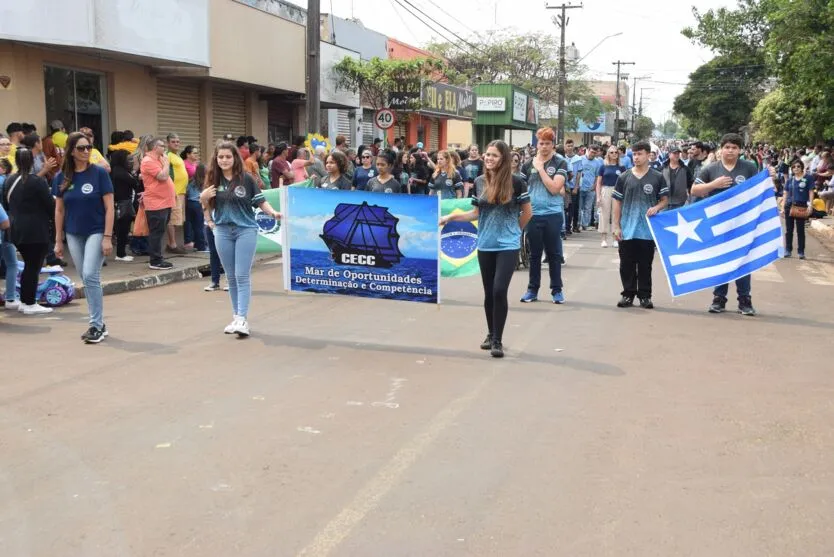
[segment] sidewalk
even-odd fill
[[[153,270],[148,268],[148,256],[137,256],[135,261],[128,263],[116,262],[113,255],[107,261],[107,266],[102,268],[102,284],[105,295],[114,294],[166,285],[171,283],[199,278],[209,274],[209,258],[208,253],[192,253],[182,256],[166,254],[166,259],[174,265],[174,269],[166,270]],[[84,298],[84,288],[68,253],[65,249],[65,258],[69,264],[64,269],[65,273],[74,281],[76,288],[76,298]],[[280,258],[280,254],[256,254],[255,265],[263,262]]]
[[[834,218],[829,216],[822,219],[813,219],[810,224],[809,233],[815,237],[825,248],[834,253]]]

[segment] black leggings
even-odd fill
[[[46,255],[49,250],[48,244],[44,243],[38,243],[36,244],[21,244],[16,246],[21,255],[24,263],[24,268],[21,274],[20,282],[21,288],[20,299],[22,304],[31,305],[36,303],[36,296],[40,272]]]
[[[791,252],[793,245],[793,238],[794,228],[796,228],[798,247],[798,251],[800,254],[804,254],[805,248],[805,225],[806,219],[797,219],[788,215],[785,219],[786,221],[786,230],[785,239],[786,251]]]
[[[508,290],[516,266],[518,255],[518,250],[505,250],[503,251],[478,251],[478,257],[484,289],[484,306],[489,333],[495,341],[501,342],[508,311]]]
[[[117,245],[116,252],[117,257],[126,257],[126,248],[128,244],[130,232],[130,228],[134,217],[126,216],[115,221],[114,231],[115,233]]]

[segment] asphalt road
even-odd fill
[[[78,338],[85,328],[84,302],[64,308],[47,318],[5,313],[0,322],[0,557],[127,556],[573,556],[821,556],[834,554],[834,368],[832,359],[834,263],[810,237],[810,261],[785,260],[754,276],[753,300],[761,316],[708,315],[709,292],[672,300],[656,259],[655,310],[616,309],[619,287],[615,250],[599,248],[596,234],[585,233],[567,243],[566,306],[519,304],[527,273],[516,273],[505,341],[509,357],[495,361],[477,348],[484,334],[479,277],[443,281],[443,307],[283,293],[279,265],[264,265],[256,273],[250,339],[240,340],[221,334],[231,315],[226,293],[207,293],[194,281],[105,298],[109,338],[99,346],[84,346]]]

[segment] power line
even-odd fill
[[[392,0],[395,2],[405,11],[443,39],[444,40],[457,48],[466,54],[472,54],[472,52],[462,47],[452,40],[451,40],[446,36],[441,33],[431,25],[421,18],[415,13],[409,7],[402,3],[405,0]]]
[[[397,0],[398,2],[400,1],[404,2],[410,6],[419,13],[452,35],[475,51],[478,51],[487,56],[487,53],[483,51],[478,47],[469,42],[461,37],[456,33],[446,27],[414,5],[410,0]]]
[[[475,36],[476,32],[452,15],[447,12],[440,6],[432,0],[428,0],[429,3],[445,15],[450,18]]]
[[[416,36],[411,30],[410,26],[408,26],[401,14],[399,10],[397,5],[392,1],[391,6],[394,12],[402,23],[405,29],[409,32],[410,36],[414,39],[415,43],[419,42]]]

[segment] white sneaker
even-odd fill
[[[53,312],[53,308],[42,306],[37,303],[23,306],[22,314],[27,315],[31,315],[44,314]]]
[[[616,248],[620,247],[619,246],[619,242],[615,240],[613,243],[613,247]]]
[[[118,255],[115,259],[115,261],[124,262],[133,262],[134,260],[133,256],[127,255],[123,257],[118,257]]]
[[[602,248],[606,248],[608,247],[608,243],[606,239],[603,239],[601,242],[601,246]]]
[[[248,323],[245,318],[240,317],[237,322],[237,326],[234,332],[240,337],[250,336],[250,331]]]
[[[13,301],[6,301],[5,304],[5,309],[8,310],[12,311],[14,310],[18,310],[21,305],[20,301],[19,300],[15,300]]]
[[[224,334],[234,334],[237,330],[239,322],[242,318],[236,315],[235,315],[232,322],[224,328]]]

